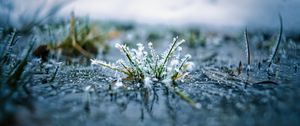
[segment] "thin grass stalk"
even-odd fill
[[[246,27],[244,34],[245,39],[246,51],[247,56],[246,54],[247,60],[247,64],[250,65],[251,60],[250,51],[249,42],[248,35],[248,31]]]
[[[113,70],[116,71],[123,73],[127,75],[129,75],[129,73],[127,73],[127,72],[123,70],[118,68],[106,63],[102,62],[98,62],[94,60],[91,60],[91,62],[95,62],[92,64],[97,64],[102,66]]]
[[[278,36],[277,42],[275,48],[270,56],[268,61],[269,63],[268,67],[270,67],[273,61],[275,56],[276,56],[277,52],[278,52],[279,46],[281,42],[283,30],[283,22],[281,14],[279,14],[280,27],[279,38]]]
[[[190,57],[186,57],[182,62],[180,65],[181,66],[179,66],[178,71],[176,71],[174,75],[172,76],[172,80],[175,81],[176,80],[179,73],[179,72],[177,72],[180,71],[181,70],[185,63],[189,58]]]
[[[132,56],[129,51],[130,50],[126,49],[126,47],[122,46],[122,49],[125,54],[127,58],[131,64],[132,65],[137,69],[137,72],[140,72],[136,74],[141,77],[142,79],[143,77],[142,73],[144,73],[142,71],[137,64],[133,61],[131,57],[132,57]]]

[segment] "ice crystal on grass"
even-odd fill
[[[166,52],[165,52],[160,55],[155,51],[151,42],[148,43],[148,48],[146,49],[143,44],[139,43],[137,45],[137,49],[129,49],[126,45],[122,45],[118,43],[114,46],[117,48],[123,53],[126,58],[126,61],[120,60],[117,61],[116,64],[107,63],[101,60],[91,59],[92,63],[118,72],[127,75],[127,78],[137,81],[147,83],[148,86],[152,81],[156,81],[167,82],[174,81],[182,78],[187,75],[189,71],[193,65],[193,63],[188,61],[192,56],[188,54],[182,58],[180,55],[182,48],[179,46],[185,42],[185,40],[178,40],[178,37],[173,39],[173,40]]]

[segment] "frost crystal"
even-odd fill
[[[117,48],[123,53],[127,60],[126,62],[119,60],[114,64],[107,63],[99,60],[91,59],[92,64],[101,65],[99,66],[105,67],[124,74],[128,76],[128,78],[135,80],[144,82],[144,85],[147,87],[151,86],[152,80],[155,80],[164,82],[169,83],[185,76],[188,74],[188,71],[192,70],[194,65],[193,63],[188,61],[192,56],[188,54],[181,58],[180,55],[182,49],[183,48],[179,46],[185,42],[185,40],[178,41],[178,37],[175,37],[169,47],[165,52],[160,55],[156,53],[151,42],[148,43],[148,48],[146,49],[143,44],[139,43],[137,45],[137,49],[129,49],[126,45],[122,45],[118,43],[114,46]],[[122,81],[121,83],[119,79],[115,85],[122,85]]]
[[[185,68],[189,71],[192,71],[195,66],[196,65],[192,62],[187,62],[186,65],[187,63],[187,68]]]
[[[123,84],[121,80],[119,78],[115,84],[115,87],[118,88],[123,86]]]
[[[144,86],[147,88],[151,88],[151,86],[152,82],[150,77],[145,77],[144,82]]]

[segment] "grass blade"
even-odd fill
[[[246,48],[246,52],[247,56],[246,54],[247,58],[247,63],[249,66],[251,61],[250,50],[249,44],[248,33],[247,28],[246,28],[244,33],[245,41]]]
[[[269,58],[268,63],[269,61],[269,65],[268,66],[270,67],[274,59],[274,58],[278,51],[279,46],[281,42],[283,29],[283,23],[281,14],[279,14],[280,25],[280,29],[279,36],[277,40],[277,42],[275,48],[274,48],[272,53]]]

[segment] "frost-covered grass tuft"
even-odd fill
[[[126,61],[120,59],[115,64],[107,63],[101,60],[91,59],[92,63],[124,74],[128,76],[128,78],[141,82],[145,82],[148,86],[150,82],[154,81],[169,82],[174,81],[182,78],[187,75],[189,71],[193,65],[193,63],[188,61],[192,56],[188,54],[182,57],[181,54],[182,48],[179,46],[185,42],[185,40],[178,40],[178,37],[173,39],[173,40],[166,52],[165,52],[160,55],[155,51],[151,42],[148,43],[148,47],[146,50],[143,44],[137,44],[137,49],[129,49],[126,45],[116,44],[115,47],[119,49],[126,57]]]

